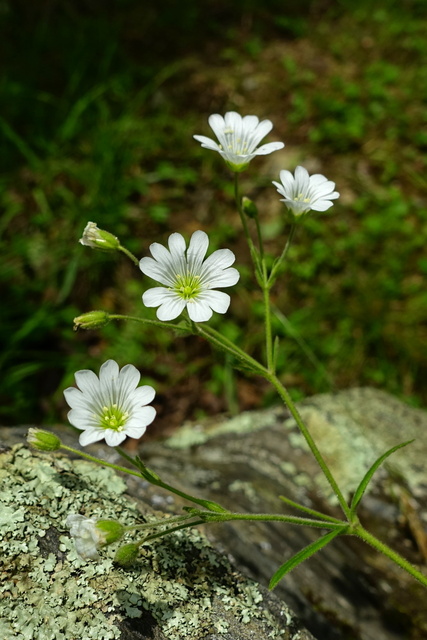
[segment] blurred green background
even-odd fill
[[[269,250],[276,255],[283,247],[289,226],[272,182],[283,168],[293,170],[298,163],[335,181],[341,198],[327,214],[314,214],[297,233],[287,272],[273,292],[275,332],[281,337],[280,372],[295,397],[359,385],[375,385],[418,405],[427,405],[427,255],[427,38],[426,3],[422,0],[371,2],[308,0],[194,0],[151,3],[140,0],[38,0],[0,0],[2,77],[0,81],[1,131],[0,229],[1,343],[0,423],[7,424],[63,421],[66,411],[61,390],[73,383],[74,370],[97,367],[110,356],[123,365],[131,361],[158,390],[159,429],[168,430],[186,418],[264,406],[275,400],[267,387],[234,371],[232,363],[195,338],[179,338],[130,323],[111,324],[98,332],[72,332],[72,318],[92,308],[154,317],[142,304],[141,295],[152,283],[123,256],[103,254],[77,244],[88,219],[113,233],[139,257],[146,255],[151,241],[165,242],[173,230],[188,236],[199,227],[211,235],[211,248],[229,247],[235,251],[242,281],[233,290],[230,313],[212,322],[257,357],[263,357],[262,309],[232,198],[232,179],[219,155],[201,148],[192,138],[193,133],[212,135],[206,120],[211,113],[232,110],[273,120],[274,128],[268,139],[285,141],[285,150],[253,161],[242,178],[243,192],[257,201]]]

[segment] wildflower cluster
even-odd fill
[[[229,511],[216,502],[187,494],[164,481],[137,456],[133,458],[118,446],[128,437],[140,439],[154,419],[157,412],[152,405],[156,391],[149,385],[139,386],[141,373],[131,364],[122,366],[110,359],[101,366],[98,376],[90,369],[75,372],[75,386],[66,389],[63,393],[70,408],[68,421],[81,432],[79,442],[83,447],[103,439],[136,468],[136,472],[93,457],[64,445],[57,437],[44,431],[31,429],[27,440],[33,447],[43,451],[68,450],[115,469],[132,474],[189,501],[194,506],[185,508],[185,514],[125,528],[115,520],[97,520],[78,514],[70,514],[66,522],[80,555],[92,561],[99,557],[99,549],[121,539],[126,531],[145,530],[144,538],[122,545],[116,552],[115,561],[124,568],[135,562],[141,545],[174,531],[204,523],[237,520],[271,520],[326,529],[327,533],[283,564],[272,577],[270,586],[274,587],[287,572],[340,535],[355,535],[374,546],[427,587],[427,578],[400,556],[367,532],[360,523],[357,514],[359,504],[375,471],[388,456],[409,443],[398,444],[376,460],[355,489],[352,501],[348,503],[285,387],[276,373],[278,343],[272,329],[270,292],[288,255],[296,224],[311,211],[323,212],[331,208],[339,196],[334,183],[321,174],[310,175],[303,166],[296,167],[294,174],[284,168],[273,183],[290,215],[291,228],[281,254],[273,260],[266,260],[258,209],[249,198],[240,196],[238,177],[253,159],[283,149],[283,142],[272,142],[259,145],[272,128],[272,123],[252,115],[242,116],[232,111],[222,115],[212,114],[208,121],[219,142],[202,135],[193,136],[205,148],[218,152],[233,173],[236,202],[253,263],[255,278],[261,289],[264,311],[265,362],[258,361],[207,323],[214,313],[225,314],[230,306],[231,296],[220,289],[233,287],[239,280],[239,271],[233,267],[235,256],[227,247],[209,252],[209,238],[203,230],[194,231],[188,243],[180,233],[170,234],[167,247],[155,242],[149,248],[151,255],[139,259],[123,246],[116,236],[88,222],[80,241],[83,245],[104,251],[122,251],[144,274],[161,285],[145,290],[142,296],[143,305],[157,309],[157,320],[142,317],[132,318],[98,310],[75,317],[75,328],[92,329],[101,327],[113,320],[128,319],[205,338],[214,346],[220,348],[248,371],[262,377],[271,384],[288,408],[337,499],[343,514],[342,520],[308,508],[282,496],[283,502],[303,512],[299,517],[289,514],[241,514]],[[249,225],[255,225],[257,241],[253,240]]]

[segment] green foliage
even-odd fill
[[[261,330],[262,308],[241,242],[238,218],[232,208],[232,185],[225,165],[215,155],[193,143],[192,133],[208,133],[207,114],[232,108],[269,117],[291,153],[297,149],[297,164],[312,158],[323,163],[319,170],[336,182],[342,197],[330,213],[311,216],[298,232],[290,253],[290,266],[273,290],[277,312],[272,322],[281,342],[276,353],[278,368],[295,396],[352,385],[373,384],[425,404],[427,299],[425,291],[427,226],[425,164],[427,110],[425,106],[427,44],[420,2],[372,4],[333,3],[325,14],[323,4],[270,2],[208,2],[209,21],[196,0],[177,10],[173,0],[143,11],[137,0],[122,0],[109,9],[99,1],[88,6],[63,0],[53,7],[16,0],[2,8],[0,52],[8,64],[0,82],[1,127],[0,238],[0,285],[7,303],[2,305],[0,418],[4,423],[57,420],[64,416],[62,389],[72,383],[75,369],[97,367],[108,357],[135,364],[168,405],[181,389],[189,394],[188,377],[211,394],[222,396],[219,404],[207,398],[200,408],[200,391],[186,406],[185,415],[237,407],[242,373],[233,374],[233,363],[214,368],[210,350],[201,341],[162,334],[130,323],[111,323],[99,332],[72,332],[73,318],[93,309],[137,315],[153,313],[142,307],[141,295],[148,282],[123,256],[106,256],[77,244],[89,219],[115,235],[138,257],[146,255],[151,241],[164,241],[172,230],[188,235],[198,227],[208,231],[214,248],[228,246],[236,252],[241,279],[224,324],[227,337],[259,357],[264,348]],[[258,158],[248,170],[247,194],[256,202],[272,253],[281,252],[287,234],[270,180],[276,179]],[[264,389],[253,388],[254,403],[270,402]],[[273,78],[266,92],[263,78]]]
[[[329,532],[304,548],[303,550],[296,554],[287,561],[278,569],[270,580],[269,587],[271,589],[275,588],[282,578],[293,569],[327,545],[336,537],[339,535],[343,535],[348,527],[347,525]]]
[[[390,449],[377,459],[372,465],[366,473],[364,477],[357,488],[354,494],[351,504],[351,509],[352,515],[356,515],[357,508],[373,476],[376,471],[387,458],[393,453],[399,449],[411,444],[415,440],[411,440],[406,442],[399,444]]]

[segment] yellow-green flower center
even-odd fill
[[[294,196],[293,200],[296,202],[301,202],[308,203],[310,202],[310,198],[305,197],[305,194],[301,193],[296,196]]]
[[[234,129],[228,128],[224,130],[226,142],[226,149],[234,154],[239,155],[245,155],[248,153],[249,147],[247,140],[235,136]],[[220,150],[224,150],[224,147],[219,143]]]
[[[129,413],[119,408],[116,403],[108,407],[104,405],[100,418],[100,426],[106,429],[111,429],[119,432],[123,430],[129,417]]]
[[[188,301],[197,297],[201,290],[200,281],[200,276],[191,274],[182,275],[178,274],[176,276],[176,282],[174,287],[174,291],[181,297],[185,300]]]

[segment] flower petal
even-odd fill
[[[171,286],[173,283],[173,276],[172,261],[168,259],[167,262],[162,263],[148,257],[143,257],[140,261],[139,265],[140,269],[145,275],[167,286]],[[169,252],[166,253],[170,256]]]
[[[120,445],[126,438],[126,433],[123,431],[118,431],[111,429],[106,429],[103,436],[105,439],[107,445],[113,447]]]
[[[187,308],[190,319],[196,322],[201,322],[208,321],[212,316],[212,311],[208,303],[199,297],[188,302]]]
[[[103,439],[105,434],[105,430],[100,428],[90,428],[82,432],[79,437],[79,442],[81,446],[86,446],[93,443]]]
[[[218,274],[235,262],[235,254],[231,250],[227,249],[220,249],[213,252],[204,262],[202,271],[201,276],[204,278],[215,278],[217,274]]]
[[[267,143],[258,148],[254,151],[254,155],[266,155],[271,153],[277,150],[284,148],[285,144],[281,142],[270,142],[272,143]]]
[[[219,151],[221,150],[220,147],[217,142],[205,136],[199,135],[193,135],[193,138],[200,142],[202,147],[212,150]]]
[[[147,307],[158,307],[157,316],[161,321],[168,321],[174,319],[180,315],[186,306],[186,301],[173,291],[160,287],[147,290],[142,296],[143,302]]]
[[[132,401],[137,405],[141,406],[146,405],[153,401],[156,393],[153,387],[147,385],[143,385],[134,390],[132,394]]]
[[[200,268],[207,251],[209,243],[208,235],[203,231],[197,231],[192,234],[187,252],[187,259],[188,267],[191,272],[197,272]]]
[[[155,287],[145,291],[142,297],[143,304],[148,307],[155,307],[160,306],[164,302],[165,298],[171,295],[171,291],[163,287]],[[174,296],[177,294],[173,294]]]
[[[319,211],[325,211],[329,209],[329,208],[333,206],[333,202],[329,200],[321,200],[319,201],[311,204],[310,207],[312,210]]]
[[[93,371],[89,370],[80,370],[75,373],[75,380],[77,385],[80,389],[86,393],[93,394],[98,392],[99,388],[99,379]]]
[[[203,294],[202,298],[211,308],[215,312],[223,314],[226,313],[229,307],[231,300],[230,296],[226,293],[219,291],[213,290],[208,291]]]
[[[156,411],[154,407],[150,406],[145,406],[134,409],[132,416],[128,421],[125,428],[127,433],[128,428],[145,427],[152,423],[156,415]]]
[[[118,378],[119,374],[119,366],[116,361],[111,359],[102,364],[100,368],[99,379],[101,387],[106,384],[109,384],[112,379],[114,380]]]
[[[146,426],[141,426],[137,427],[126,427],[126,436],[134,439],[138,439],[142,437],[146,431]]]
[[[87,404],[87,401],[82,391],[74,387],[69,387],[63,391],[67,404],[73,409],[86,408]]]
[[[162,321],[169,321],[174,319],[178,317],[182,312],[186,306],[186,301],[179,297],[175,295],[166,298],[158,309],[156,313],[158,319]]]

